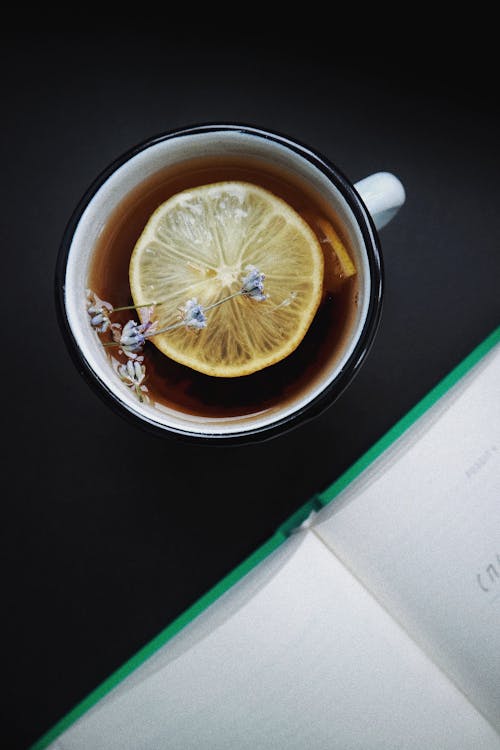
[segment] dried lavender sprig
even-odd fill
[[[93,328],[100,333],[104,333],[110,328],[118,326],[112,323],[110,317],[113,313],[131,309],[138,309],[157,306],[157,302],[139,305],[131,305],[116,307],[98,297],[96,293],[89,289],[86,290],[87,302],[87,311],[90,317],[90,322]]]
[[[133,390],[141,403],[148,402],[147,389],[145,384],[146,370],[141,353],[146,340],[158,334],[174,330],[183,326],[197,330],[201,330],[207,326],[206,312],[217,307],[226,302],[239,296],[245,296],[256,301],[261,301],[267,298],[263,291],[264,275],[254,266],[249,265],[245,269],[247,273],[243,278],[241,289],[207,306],[201,306],[195,297],[187,301],[181,310],[182,319],[160,330],[157,330],[157,321],[152,321],[154,307],[162,303],[123,306],[115,308],[109,303],[100,299],[92,290],[87,290],[87,309],[92,327],[99,333],[105,333],[109,328],[113,337],[114,341],[102,343],[105,347],[116,346],[128,357],[127,362],[118,365],[115,370],[123,383]],[[130,319],[123,327],[118,323],[112,323],[110,317],[113,313],[130,309],[143,309],[140,323]]]
[[[144,400],[142,393],[148,389],[141,384],[145,376],[145,366],[138,364],[144,360],[140,354],[147,339],[159,334],[169,332],[184,326],[199,331],[207,326],[206,312],[213,309],[238,296],[245,296],[256,301],[263,301],[268,297],[264,293],[264,275],[254,265],[248,265],[239,290],[207,306],[200,305],[196,298],[188,299],[181,311],[183,316],[180,320],[161,329],[157,330],[157,321],[152,321],[153,309],[158,303],[124,306],[117,308],[97,297],[95,293],[87,289],[88,311],[91,316],[91,324],[99,333],[111,329],[114,341],[103,343],[104,347],[118,347],[130,360],[121,366],[118,373],[122,380],[135,390],[140,400]],[[111,323],[109,316],[115,312],[130,309],[144,309],[140,323],[130,319],[123,328],[120,324]]]
[[[249,272],[243,279],[243,285],[239,290],[207,306],[203,306],[198,303],[196,298],[189,300],[184,307],[182,319],[161,329],[145,334],[145,339],[174,330],[184,326],[191,327],[198,329],[204,328],[207,324],[206,313],[230,300],[240,296],[246,296],[257,301],[262,301],[267,298],[263,291],[263,283],[265,276],[254,266],[249,266],[245,269]]]

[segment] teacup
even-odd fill
[[[122,415],[158,434],[214,443],[242,443],[274,436],[292,428],[317,415],[334,402],[350,382],[364,361],[374,338],[380,317],[383,291],[382,259],[377,231],[390,221],[405,201],[405,190],[398,178],[388,172],[379,172],[353,184],[327,159],[312,148],[280,134],[241,124],[210,124],[171,131],[139,144],[113,162],[94,182],[79,203],[65,231],[58,259],[56,278],[59,317],[70,351],[79,370],[103,398]],[[116,377],[96,333],[89,325],[85,304],[85,294],[95,246],[109,219],[120,205],[142,182],[162,170],[208,155],[223,159],[241,156],[263,160],[298,177],[326,201],[336,216],[353,257],[357,272],[357,301],[355,317],[338,356],[297,398],[287,400],[272,409],[231,417],[207,417],[137,399],[128,387]]]

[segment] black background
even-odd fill
[[[289,32],[265,24],[242,35],[249,7],[231,31],[221,31],[214,19],[194,36],[188,24],[153,23],[156,30],[8,34],[2,40],[2,349],[2,383],[4,422],[2,517],[2,681],[6,689],[1,747],[23,749],[275,531],[276,527],[313,494],[327,486],[500,323],[499,119],[496,95],[494,50],[484,38],[485,29],[418,29],[410,44],[406,33],[415,27],[411,12],[395,36],[366,28],[363,39],[351,25],[347,34],[317,17]],[[237,121],[277,130],[313,146],[355,181],[377,170],[394,171],[407,187],[407,204],[381,234],[386,274],[384,309],[377,339],[358,377],[334,405],[313,422],[266,443],[229,449],[188,446],[151,436],[112,413],[85,384],[71,362],[57,324],[53,296],[54,269],[60,239],[72,209],[97,174],[123,152],[144,139],[170,129],[208,121]]]

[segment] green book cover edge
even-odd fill
[[[43,750],[55,740],[76,721],[159,649],[283,543],[287,537],[307,519],[311,512],[327,505],[431,407],[500,341],[500,325],[411,409],[385,434],[336,480],[320,493],[311,498],[288,518],[278,529],[275,534],[188,608],[162,631],[112,674],[32,745],[29,750]]]
[[[464,377],[494,346],[500,342],[500,326],[494,330],[433,388],[370,448],[348,469],[336,480],[317,496],[322,506],[327,505],[393,443],[432,406],[448,391]]]

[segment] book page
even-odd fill
[[[423,750],[500,750],[500,738],[475,709],[311,531],[302,531],[294,535],[179,633],[141,668],[74,724],[51,747],[57,750],[201,750],[305,750]]]
[[[313,530],[450,677],[500,732],[500,345],[498,345],[412,427],[385,454],[313,519]]]

